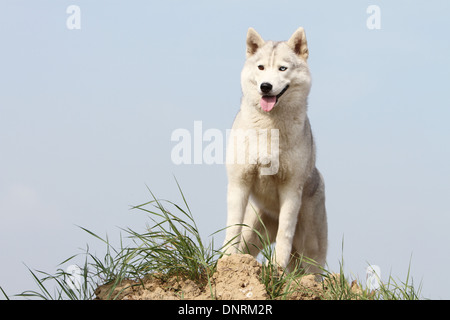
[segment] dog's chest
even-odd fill
[[[279,180],[283,180],[288,176],[292,174],[291,169],[296,166],[296,163],[301,156],[300,143],[301,138],[294,132],[285,129],[273,128],[259,128],[255,129],[257,138],[247,140],[246,146],[249,164],[255,164],[258,178],[264,181],[268,180],[265,176],[272,176]]]

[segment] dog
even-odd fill
[[[248,133],[240,142],[233,138],[228,138],[226,167],[228,180],[227,197],[227,226],[224,245],[226,254],[241,253],[249,253],[256,257],[262,248],[261,235],[267,234],[270,243],[275,243],[274,263],[291,272],[299,261],[303,261],[301,265],[310,273],[320,273],[326,259],[327,245],[327,217],[325,203],[325,189],[323,177],[315,166],[315,145],[307,112],[307,100],[311,85],[311,78],[307,61],[309,54],[304,28],[297,29],[288,41],[266,41],[252,28],[248,28],[246,42],[246,60],[241,73],[242,96],[240,109],[234,121],[231,131]],[[241,161],[236,161],[236,154],[241,155]],[[315,263],[304,263],[310,259]],[[248,134],[255,131],[255,135]]]

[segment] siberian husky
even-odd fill
[[[306,257],[315,261],[317,265],[307,264],[308,272],[320,273],[320,266],[325,265],[327,246],[327,224],[323,178],[315,166],[315,146],[307,113],[307,99],[311,85],[311,79],[307,61],[309,55],[305,33],[303,27],[296,30],[289,40],[281,42],[264,41],[254,29],[249,28],[246,41],[247,57],[241,75],[242,98],[240,110],[235,119],[231,131],[249,132],[253,130],[266,133],[270,130],[270,140],[264,146],[271,146],[270,151],[263,154],[252,144],[253,140],[247,137],[239,143],[234,139],[228,139],[227,156],[227,169],[228,181],[227,200],[228,212],[225,242],[226,253],[244,252],[257,256],[261,249],[261,242],[258,233],[268,235],[271,243],[275,242],[275,263],[291,272],[298,258]],[[245,155],[246,162],[235,162],[236,153]],[[267,173],[268,166],[276,169]]]

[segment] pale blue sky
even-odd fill
[[[423,295],[432,298],[450,298],[448,290],[450,283],[444,268],[450,264],[449,204],[448,197],[450,176],[449,119],[450,42],[448,38],[450,5],[449,1],[277,1],[132,1],[15,1],[1,1],[0,8],[0,224],[0,285],[9,295],[36,288],[23,262],[33,268],[53,273],[57,264],[89,244],[92,250],[103,251],[102,245],[74,225],[78,225],[118,240],[119,228],[144,229],[146,217],[128,208],[150,200],[146,185],[159,197],[181,202],[173,176],[180,182],[204,237],[224,227],[226,219],[226,178],[224,165],[173,165],[170,155],[175,143],[170,140],[172,131],[182,127],[193,132],[194,121],[202,121],[203,129],[215,128],[225,132],[231,125],[240,103],[240,73],[245,57],[245,37],[248,27],[254,27],[265,39],[286,40],[300,25],[305,28],[308,40],[313,85],[309,101],[309,112],[318,149],[318,166],[325,177],[329,223],[329,267],[337,272],[342,253],[346,271],[364,279],[367,262],[379,265],[384,279],[391,273],[404,281],[411,257],[411,272],[417,284],[423,280]],[[369,30],[366,26],[367,6],[377,4],[381,11],[381,30]],[[77,4],[81,11],[81,30],[68,30],[66,8]],[[222,243],[224,234],[215,236],[215,243]],[[344,237],[344,253],[340,249]]]

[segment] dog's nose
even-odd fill
[[[260,88],[263,93],[267,93],[271,91],[273,87],[270,83],[266,82],[265,82],[260,85]]]

